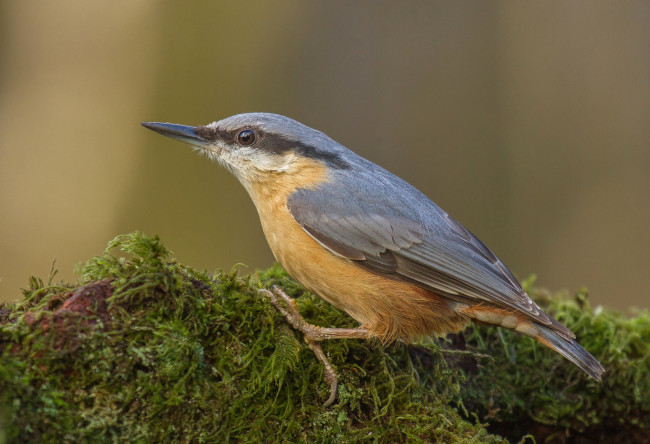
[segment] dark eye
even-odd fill
[[[250,130],[243,130],[245,131],[241,131],[238,135],[238,141],[241,145],[246,146],[252,145],[255,142],[256,138],[254,131]]]

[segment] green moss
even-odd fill
[[[650,442],[650,317],[645,310],[632,319],[625,318],[618,313],[600,308],[592,310],[588,302],[586,290],[579,291],[573,300],[558,295],[552,296],[543,290],[527,288],[529,292],[546,311],[555,315],[558,320],[571,328],[582,345],[599,359],[607,371],[601,384],[587,377],[578,368],[538,343],[516,335],[510,331],[494,328],[480,329],[473,327],[464,332],[470,348],[483,350],[495,360],[468,379],[462,396],[467,406],[498,425],[493,430],[523,433],[538,429],[547,432],[549,436],[569,434],[573,441],[583,435],[586,442]]]
[[[322,347],[340,374],[339,401],[330,409],[321,406],[329,394],[322,367],[297,332],[293,331],[256,288],[279,284],[296,299],[305,319],[322,326],[354,327],[354,321],[292,281],[278,265],[252,278],[238,276],[237,272],[208,274],[177,263],[157,238],[134,233],[112,240],[105,254],[82,266],[79,285],[55,285],[32,278],[22,301],[0,306],[0,442],[51,441],[114,441],[155,442],[163,441],[394,442],[503,442],[494,430],[516,442],[529,432],[542,439],[551,436],[567,439],[617,435],[620,440],[649,436],[648,371],[650,319],[645,312],[630,320],[609,312],[592,313],[582,291],[576,302],[544,297],[543,292],[533,290],[578,336],[582,344],[600,358],[608,371],[602,385],[591,382],[560,357],[529,340],[503,330],[472,328],[449,340],[418,346],[394,345],[383,348],[374,343],[360,340],[328,341]]]

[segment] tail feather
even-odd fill
[[[559,353],[572,362],[597,381],[600,381],[605,370],[598,360],[589,353],[572,338],[566,338],[562,337],[549,328],[537,324],[538,335],[534,336],[536,340]]]
[[[462,314],[471,318],[474,322],[496,325],[513,330],[530,337],[562,355],[580,368],[599,382],[605,370],[600,362],[575,341],[575,337],[571,331],[550,316],[551,323],[548,327],[538,323],[524,314],[498,308],[487,305],[479,304],[472,306],[462,306],[457,310]]]

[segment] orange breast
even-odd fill
[[[249,192],[257,208],[266,238],[276,258],[290,274],[304,286],[330,303],[348,313],[375,336],[384,341],[399,339],[409,341],[417,337],[460,330],[467,323],[467,317],[459,315],[453,310],[449,300],[412,284],[387,278],[364,269],[353,262],[332,253],[317,242],[301,228],[288,211],[287,199],[296,188],[311,188],[328,180],[326,169],[318,162],[306,159],[299,161],[305,163],[293,174],[283,173],[270,182],[253,184],[249,187]]]

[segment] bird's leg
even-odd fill
[[[369,334],[367,330],[362,328],[351,329],[335,328],[326,328],[313,325],[308,323],[299,312],[296,301],[285,293],[279,286],[273,286],[271,291],[264,289],[258,290],[269,298],[272,304],[285,318],[293,327],[303,333],[305,341],[307,344],[324,366],[324,376],[325,380],[330,386],[331,391],[328,400],[324,403],[324,407],[329,407],[336,399],[338,384],[338,377],[334,369],[325,355],[320,345],[321,340],[333,339],[368,338]],[[282,304],[278,298],[282,299],[286,305],[286,307]]]

